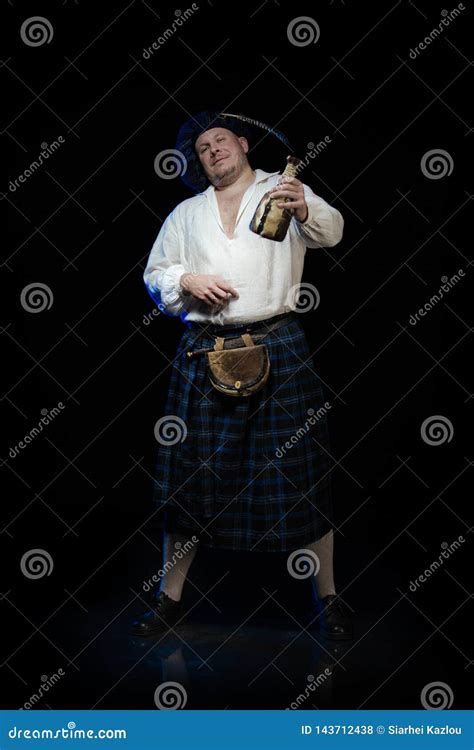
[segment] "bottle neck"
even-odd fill
[[[293,165],[287,165],[285,169],[282,174],[282,176],[293,177],[295,177],[297,173],[297,168]]]
[[[282,174],[282,176],[291,177],[296,177],[299,165],[301,163],[298,159],[297,163],[293,163],[297,160],[293,160],[293,162],[289,161],[286,166]]]

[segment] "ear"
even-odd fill
[[[245,154],[247,154],[249,150],[249,145],[247,139],[243,136],[241,136],[237,138],[241,144],[242,147]]]

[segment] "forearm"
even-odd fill
[[[343,232],[344,220],[340,212],[336,209],[328,204],[317,196],[306,196],[307,212],[306,217],[300,221],[295,215],[295,223],[299,234],[310,248],[332,247],[339,243],[342,237]]]

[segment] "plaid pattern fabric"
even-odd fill
[[[263,342],[267,347],[271,363],[269,379],[261,390],[249,397],[233,397],[217,392],[209,383],[206,354],[187,359],[186,351],[214,347],[215,338],[187,327],[180,341],[173,367],[165,412],[161,424],[163,435],[157,435],[159,447],[154,496],[159,521],[168,529],[196,535],[202,544],[225,549],[281,552],[297,549],[320,538],[332,527],[332,514],[328,430],[325,416],[315,415],[325,402],[319,378],[314,369],[304,331],[296,314],[292,321],[267,335]]]

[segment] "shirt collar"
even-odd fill
[[[259,169],[255,169],[257,170],[254,170],[256,174],[256,183],[262,182],[269,178],[269,177],[280,174],[280,172],[279,171],[271,172],[267,172],[263,170]]]

